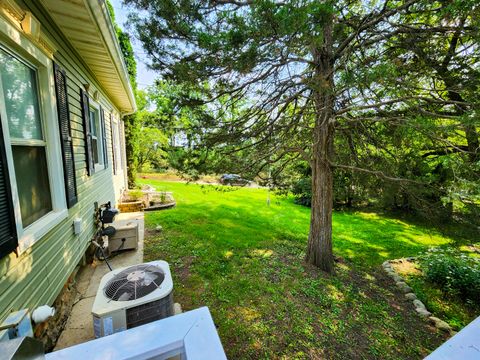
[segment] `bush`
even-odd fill
[[[480,262],[478,258],[470,257],[454,249],[441,249],[435,248],[429,250],[426,254],[421,257],[420,265],[427,280],[432,283],[439,285],[445,291],[449,294],[460,296],[475,303],[480,304]]]
[[[368,197],[364,185],[355,179],[350,175],[340,171],[334,172],[333,197],[334,206],[338,207],[341,206],[352,207],[354,203],[358,204],[363,201],[367,201]],[[305,206],[311,207],[312,187],[312,180],[311,175],[305,175],[291,185],[291,190],[295,197],[295,203]]]
[[[128,193],[128,197],[134,201],[137,201],[142,199],[144,195],[143,191],[139,189],[135,189],[137,190],[130,190]]]
[[[304,206],[311,207],[312,187],[311,181],[311,177],[305,177],[297,181],[292,187],[292,192],[295,197],[295,203]]]

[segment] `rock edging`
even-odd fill
[[[403,259],[388,260],[383,263],[382,266],[384,270],[394,281],[396,285],[408,300],[411,300],[415,308],[416,313],[423,318],[426,319],[439,330],[453,334],[454,332],[448,323],[432,315],[427,309],[423,302],[419,300],[416,295],[413,291],[406,283],[402,277],[392,268],[392,263],[407,261],[412,261],[416,258],[411,257]]]

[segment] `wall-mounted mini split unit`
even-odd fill
[[[173,315],[173,283],[168,263],[160,260],[118,269],[107,273],[101,280],[93,306],[92,310],[95,338],[101,337],[132,328],[157,320],[165,318]]]

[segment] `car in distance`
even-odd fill
[[[220,178],[220,183],[224,185],[239,186],[249,185],[250,181],[242,178],[240,175],[236,174],[223,174]]]

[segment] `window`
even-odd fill
[[[89,118],[90,122],[91,136],[93,159],[97,171],[99,166],[102,168],[103,162],[103,152],[102,143],[103,145],[102,136],[102,132],[100,116],[100,110],[98,106],[90,101]]]
[[[5,51],[0,49],[1,86],[0,91],[3,95],[5,109],[7,120],[17,188],[23,228],[28,226],[51,211],[52,205],[46,156],[46,145],[39,108],[37,82],[37,71]]]
[[[53,226],[66,217],[66,209],[60,146],[58,128],[54,99],[55,93],[52,62],[42,54],[38,54],[41,60],[37,63],[35,57],[28,61],[0,43],[0,124],[2,128],[5,155],[8,169],[19,247],[21,252],[46,233]]]
[[[87,172],[89,176],[100,170],[106,169],[108,164],[108,160],[107,143],[105,125],[105,113],[101,106],[91,100],[87,92],[80,88],[82,111],[82,116],[85,138],[86,158]]]

